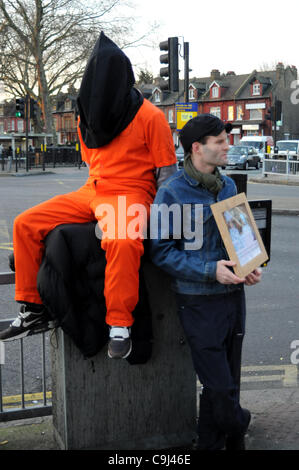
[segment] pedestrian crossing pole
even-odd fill
[[[28,93],[27,93],[25,101],[25,125],[26,145],[26,172],[30,171],[29,170],[29,158],[28,147],[29,149],[28,142],[28,138],[30,122],[30,97]]]
[[[184,102],[187,103],[189,102],[189,42],[184,42]]]

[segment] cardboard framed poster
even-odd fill
[[[268,257],[267,253],[248,202],[245,193],[240,193],[235,196],[211,205],[211,209],[226,249],[231,260],[236,262],[236,266],[233,267],[235,274],[240,277],[245,277],[255,269],[267,261]]]

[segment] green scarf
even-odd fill
[[[200,183],[200,185],[209,191],[216,195],[222,189],[223,183],[218,167],[216,167],[213,173],[203,173],[196,169],[193,165],[191,158],[191,154],[190,153],[185,156],[184,163],[184,169],[187,174],[192,178]]]

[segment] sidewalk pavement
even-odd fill
[[[31,176],[45,174],[64,173],[77,172],[81,170],[88,170],[83,162],[79,170],[78,166],[57,166],[54,168],[48,165],[44,170],[41,168],[33,168],[28,171],[24,168],[19,168],[17,173],[14,169],[10,172],[2,171],[0,166],[0,176],[7,177],[9,176],[14,177]],[[286,175],[274,174],[263,176],[263,173],[254,173],[252,176],[250,169],[248,173],[248,182],[257,182],[267,184],[279,184],[292,185],[299,186],[299,175]],[[242,173],[242,171],[225,170],[225,173],[234,174]]]
[[[286,388],[257,390],[247,390],[241,391],[241,405],[251,411],[252,415],[252,419],[246,437],[246,450],[299,450],[299,387],[284,387]],[[53,425],[51,416],[47,417],[3,423],[0,423],[0,450],[60,450],[54,439]]]
[[[46,167],[44,171],[42,168],[33,168],[28,171],[24,168],[19,168],[17,172],[14,169],[10,171],[2,171],[0,166],[0,177],[30,177],[38,175],[59,174],[71,173],[72,172],[77,172],[83,169],[87,171],[86,165],[82,164],[79,169],[78,166],[56,166],[55,168],[51,167]]]
[[[299,176],[288,175],[290,176],[274,175],[268,176],[266,177],[261,174],[251,176],[249,173],[247,183],[260,183],[266,185],[274,185],[287,186],[292,187],[292,191],[290,194],[284,193],[284,195],[280,194],[280,192],[272,195],[269,189],[269,191],[264,190],[265,194],[267,191],[267,199],[272,199],[272,215],[290,215],[299,216],[299,191],[295,190],[294,187],[299,186]]]
[[[273,388],[257,390],[241,390],[241,405],[251,411],[252,418],[246,438],[246,449],[251,450],[299,450],[299,387],[287,387],[278,389]],[[52,416],[4,423],[0,423],[0,450],[60,450],[54,438]],[[287,178],[276,175],[264,179],[262,175],[248,176],[248,182],[272,184],[299,185],[299,177],[295,179],[291,177]],[[287,213],[299,215],[299,202],[295,201],[282,210],[273,208],[273,213]],[[43,171],[37,170],[31,170],[30,176],[43,173],[63,173],[71,171],[78,171],[78,168],[56,168]]]

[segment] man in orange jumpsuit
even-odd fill
[[[97,219],[101,235],[101,244],[106,256],[105,286],[104,290],[107,312],[106,321],[110,328],[110,338],[107,355],[114,358],[127,357],[131,350],[130,328],[134,320],[132,314],[138,300],[140,258],[143,253],[143,235],[149,217],[150,207],[156,192],[157,185],[176,170],[176,157],[171,132],[163,113],[148,101],[133,86],[135,81],[129,58],[102,32],[86,67],[78,98],[80,120],[78,131],[81,147],[82,158],[89,167],[89,176],[84,186],[71,193],[57,196],[30,209],[17,216],[14,223],[13,238],[16,273],[15,278],[15,300],[22,304],[18,316],[7,329],[0,333],[0,340],[7,341],[26,336],[53,326],[37,290],[37,275],[43,256],[43,240],[57,225],[69,223],[85,223]]]

